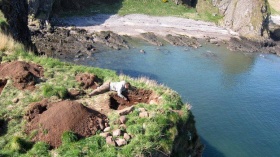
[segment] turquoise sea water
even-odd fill
[[[214,47],[209,44],[197,49],[171,46],[171,45],[160,47],[143,44],[129,50],[109,51],[95,54],[90,58],[78,61],[76,63],[110,69],[135,77],[142,76],[146,76],[168,86],[176,91],[181,95],[184,102],[189,102],[192,106],[192,110],[196,120],[196,126],[202,141],[206,146],[203,156],[208,157],[265,157],[280,157],[280,151],[280,58],[274,55],[264,54],[256,54],[233,52],[229,51],[223,47]],[[146,53],[140,53],[140,49],[146,50]]]

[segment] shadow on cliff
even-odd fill
[[[7,130],[8,122],[2,119],[0,119],[0,136],[1,136],[7,133]]]
[[[278,29],[276,29],[272,31],[270,31],[271,36],[271,40],[272,39],[275,41],[280,41],[280,28]]]
[[[205,157],[225,157],[225,155],[213,146],[207,142],[204,138],[200,136],[200,138],[203,145],[204,143],[204,150],[202,156]]]
[[[10,31],[9,30],[9,25],[5,22],[0,22],[0,29],[1,33],[4,33],[6,35],[11,35]]]
[[[53,18],[52,23],[54,26],[78,26],[76,27],[83,26],[89,26],[98,25],[102,24],[113,15],[118,13],[119,11],[122,7],[123,0],[114,0],[116,1],[110,0],[106,0],[102,1],[96,1],[93,3],[88,3],[91,5],[89,6],[80,7],[80,9],[73,9],[73,6],[71,10],[67,9],[67,10],[63,12],[59,12],[55,10],[59,10],[61,9],[56,9],[54,8]],[[101,14],[97,17],[93,15],[99,14]],[[89,0],[82,0],[85,1],[91,1]],[[78,17],[81,16],[82,18]]]
[[[197,4],[198,0],[182,0],[183,4],[184,4],[191,7],[195,8]]]

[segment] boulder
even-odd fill
[[[120,114],[118,115],[126,115],[133,111],[134,110],[134,106],[130,106],[132,107],[125,108],[121,110],[116,111]]]
[[[129,134],[128,133],[124,133],[124,136],[123,136],[126,141],[130,140],[131,138]]]
[[[112,136],[108,136],[107,138],[106,136],[106,142],[107,144],[115,146],[116,145],[115,141],[114,141]]]
[[[121,116],[119,119],[119,120],[121,124],[125,124],[127,120],[128,119],[124,116]]]
[[[124,139],[118,138],[118,140],[117,138],[115,142],[117,143],[117,146],[122,146],[127,144],[126,140]]]
[[[111,128],[110,127],[106,127],[104,130],[104,132],[109,132]]]
[[[115,129],[117,130],[114,130],[112,134],[113,134],[113,137],[116,137],[121,136],[121,130],[119,129]]]
[[[111,135],[110,134],[109,132],[104,132],[106,133],[100,133],[100,137],[101,136],[105,138],[106,138]]]

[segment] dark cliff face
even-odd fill
[[[27,46],[30,46],[31,44],[31,39],[29,30],[27,26],[28,22],[28,6],[27,1],[23,0],[1,0],[0,3],[0,9],[3,13],[6,19],[9,26],[9,32],[15,40],[20,42]]]
[[[80,1],[74,0],[28,0],[29,13],[33,18],[38,19],[42,21],[49,20],[53,14],[61,12],[66,11],[80,10],[90,6],[94,4],[103,3],[115,3],[119,1],[120,0],[78,0]]]

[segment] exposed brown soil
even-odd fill
[[[32,90],[35,89],[35,85],[40,82],[40,77],[44,76],[43,75],[43,68],[39,65],[34,64],[21,61],[14,61],[12,62],[11,62],[0,64],[0,79],[3,80],[8,79],[12,79],[15,87],[21,90],[26,89]],[[0,89],[2,88],[3,90],[5,82],[5,80],[3,84],[3,81],[2,82],[1,86],[0,84]]]
[[[96,75],[85,73],[81,73],[77,75],[76,76],[76,81],[78,81],[82,85],[84,89],[93,88],[91,89],[96,89],[102,81],[102,80],[97,77]]]
[[[44,101],[34,103],[29,105],[29,108],[25,116],[28,122],[26,129],[26,133],[31,134],[35,129],[39,132],[31,139],[34,141],[43,141],[49,144],[53,147],[57,147],[61,145],[61,138],[62,134],[66,131],[72,131],[80,137],[87,137],[95,134],[97,130],[104,130],[105,122],[109,122],[106,116],[94,110],[90,109],[75,101],[70,101],[66,100],[61,102],[51,103],[46,100],[42,100]]]
[[[154,99],[152,94],[153,92],[149,90],[137,89],[136,90],[125,92],[122,94],[129,99],[126,101],[118,96],[117,93],[112,93],[110,96],[110,102],[109,106],[111,109],[118,110],[125,109],[123,108],[129,107],[138,103],[148,103],[153,99]]]

